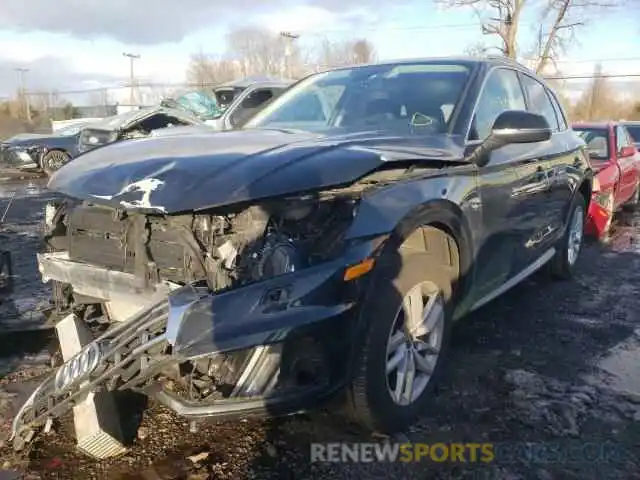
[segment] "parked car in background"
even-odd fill
[[[160,106],[142,108],[104,119],[98,122],[93,122],[80,130],[78,142],[78,153],[84,153],[90,150],[123,140],[148,137],[153,131],[173,127],[182,126],[205,125],[193,113],[181,108],[169,108]]]
[[[640,153],[637,149],[627,127],[619,122],[607,122],[605,123],[577,123],[572,127],[585,141],[591,164],[596,172],[592,197],[588,218],[585,228],[587,233],[601,239],[607,239],[611,226],[614,214],[625,205],[636,205],[640,198]]]
[[[640,121],[621,121],[619,124],[626,128],[628,132],[634,140],[634,144],[639,152],[640,150]]]
[[[217,103],[214,95],[206,92],[198,91],[186,93],[175,98],[166,98],[161,101],[160,106],[170,108],[184,109],[192,113],[204,122],[218,118],[223,112],[223,110]]]
[[[20,134],[0,142],[0,164],[13,168],[23,170],[41,170],[50,175],[73,158],[78,154],[78,141],[81,128],[86,124],[81,122],[63,128],[51,134]]]
[[[55,281],[55,301],[63,313],[101,310],[114,324],[43,382],[16,415],[13,427],[14,447],[22,448],[44,424],[68,411],[90,391],[127,389],[144,392],[188,419],[235,418],[257,414],[284,415],[315,407],[343,393],[349,415],[369,428],[388,433],[405,429],[427,411],[432,389],[443,370],[453,322],[486,304],[545,266],[555,278],[570,278],[580,255],[586,212],[592,191],[592,174],[583,142],[569,126],[556,96],[543,80],[518,63],[503,58],[465,59],[440,58],[342,68],[309,76],[268,104],[240,129],[217,134],[170,135],[112,146],[86,153],[86,162],[61,168],[47,186],[67,199],[47,204],[45,220],[47,252],[37,258],[42,278]]]
[[[240,126],[269,102],[277,97],[290,86],[291,82],[283,81],[262,81],[249,84],[238,91],[231,103],[222,108],[208,108],[206,118],[203,113],[205,109],[203,100],[198,100],[197,105],[183,101],[181,105],[198,116],[206,126],[199,125],[172,130],[164,129],[155,131],[152,136],[161,136],[199,132],[213,131],[230,130]],[[168,106],[179,102],[175,100],[165,100],[163,105]]]
[[[239,79],[216,86],[213,91],[217,103],[222,110],[226,110],[237,98],[240,94],[249,88],[255,87],[262,83],[265,87],[270,84],[277,88],[281,88],[278,86],[287,86],[293,83],[293,80],[276,78],[267,76],[251,76],[245,78]],[[264,97],[267,94],[259,94]],[[277,92],[271,92],[275,94]]]
[[[265,106],[267,103],[276,98],[291,85],[294,81],[276,80],[270,81],[257,81],[249,84],[236,94],[231,102],[218,117],[206,122],[216,130],[228,130],[239,127],[245,121]]]

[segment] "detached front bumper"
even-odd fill
[[[130,389],[146,393],[181,415],[193,418],[210,417],[240,417],[250,415],[283,415],[311,407],[329,397],[344,385],[347,359],[352,343],[353,311],[360,294],[359,281],[344,282],[345,268],[353,263],[344,258],[216,294],[199,285],[181,287],[168,292],[166,285],[158,285],[150,290],[132,276],[73,262],[60,253],[39,255],[40,269],[45,280],[52,279],[78,285],[86,294],[109,300],[113,292],[162,297],[124,322],[116,324],[43,382],[21,409],[13,424],[14,446],[19,450],[48,419],[60,417],[93,391]]]

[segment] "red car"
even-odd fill
[[[586,233],[601,239],[607,238],[611,226],[613,215],[624,205],[635,205],[639,202],[640,190],[639,186],[640,178],[640,155],[627,128],[619,122],[609,122],[607,123],[576,123],[572,127],[586,142],[591,163],[596,175],[594,180],[592,198],[585,227]]]

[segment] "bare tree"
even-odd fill
[[[372,44],[366,39],[359,39],[353,42],[352,48],[354,55],[354,59],[356,64],[364,64],[373,62],[376,58],[375,50]]]
[[[213,57],[207,55],[200,51],[199,53],[192,55],[187,70],[187,79],[188,83],[200,89],[205,89],[231,80],[237,76],[237,69],[232,61],[221,58]]]
[[[265,75],[285,75],[285,56],[287,52],[287,43],[284,38],[267,30],[256,27],[243,27],[230,32],[227,37],[227,47],[230,55],[240,63],[241,74],[244,76],[260,74]],[[289,60],[292,65],[297,55],[295,45],[289,55]]]
[[[351,40],[336,42],[332,42],[326,39],[319,45],[317,62],[324,67],[333,67],[349,65],[370,63],[375,60],[376,55],[373,45],[366,39]]]
[[[616,94],[615,89],[611,87],[606,77],[603,76],[601,65],[596,65],[590,86],[583,93],[572,110],[572,116],[574,120],[604,120],[626,118],[633,114],[633,108],[626,102]]]
[[[485,45],[481,42],[478,42],[468,46],[464,50],[464,54],[469,56],[478,57],[483,57],[488,55],[490,48]]]
[[[478,16],[483,34],[498,38],[499,42],[498,50],[505,56],[515,59],[523,57],[522,51],[529,50],[534,54],[533,69],[539,74],[550,64],[555,64],[555,60],[563,53],[570,42],[574,40],[577,29],[585,24],[589,11],[599,7],[612,6],[615,0],[435,0],[439,3],[451,7],[467,7],[473,9]],[[524,11],[539,12],[536,46],[528,49],[518,43],[519,33],[523,26]]]

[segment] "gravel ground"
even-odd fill
[[[452,355],[444,382],[438,389],[427,417],[395,440],[418,442],[511,442],[512,449],[524,442],[551,442],[563,446],[605,441],[624,447],[624,457],[590,458],[572,462],[546,461],[521,455],[484,465],[424,462],[408,464],[372,463],[323,464],[309,462],[309,442],[379,441],[334,416],[321,412],[268,421],[260,420],[203,425],[197,433],[190,433],[187,424],[159,406],[149,405],[129,452],[120,458],[97,462],[80,455],[74,448],[72,421],[66,417],[53,433],[40,437],[25,454],[16,455],[6,445],[0,449],[0,478],[121,479],[353,478],[604,479],[640,479],[640,299],[640,214],[621,214],[611,242],[606,246],[590,244],[584,250],[574,282],[548,283],[541,277],[532,278],[463,321],[454,330]],[[17,324],[37,329],[45,320],[39,312],[47,305],[48,291],[38,278],[34,254],[38,244],[38,225],[46,195],[33,181],[30,191],[25,184],[0,186],[0,215],[11,191],[19,191],[3,229],[0,246],[11,250],[17,277],[15,294],[0,300],[0,445],[8,432],[13,412],[37,382],[33,379],[49,370],[47,348],[53,340],[49,329],[16,333]],[[129,407],[128,423],[135,424],[141,417]],[[122,404],[136,404],[138,399],[125,395]]]

